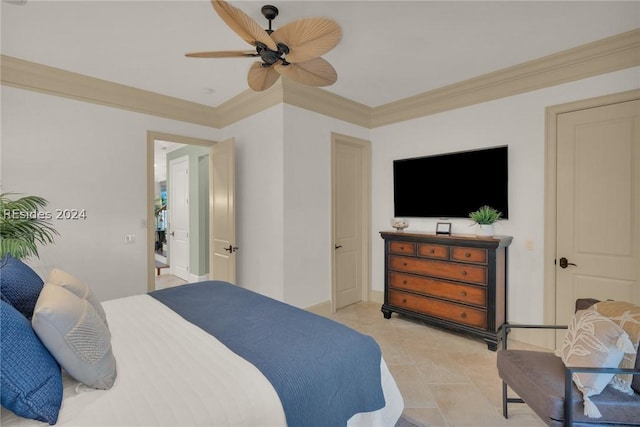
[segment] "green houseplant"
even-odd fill
[[[32,256],[39,257],[37,244],[46,245],[54,242],[54,236],[59,234],[51,225],[49,221],[52,217],[51,213],[44,210],[48,202],[44,198],[37,196],[25,196],[17,198],[15,193],[1,193],[0,198],[0,258],[8,254],[20,259]]]
[[[477,210],[472,212],[470,212],[469,216],[473,223],[472,225],[478,225],[478,230],[477,234],[483,236],[492,236],[494,233],[494,228],[493,224],[500,219],[502,213],[497,210],[496,209],[486,205],[484,205]]]

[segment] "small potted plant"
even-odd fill
[[[494,223],[500,219],[502,213],[495,209],[486,205],[481,207],[477,210],[469,214],[470,219],[475,222],[471,225],[477,225],[478,230],[476,234],[479,236],[494,236]]]
[[[44,245],[53,243],[55,235],[59,234],[51,225],[48,220],[52,216],[42,209],[48,204],[44,198],[37,196],[26,196],[15,198],[15,194],[3,192],[0,196],[0,258],[4,258],[8,254],[15,258],[22,259],[32,256],[39,257],[37,245]]]

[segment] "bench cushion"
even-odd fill
[[[564,365],[560,358],[549,352],[542,352],[523,350],[500,350],[497,354],[497,365],[500,378],[516,393],[549,425],[555,425],[564,419],[563,409],[564,399]],[[602,393],[592,398],[602,415],[601,419],[588,418],[583,414],[584,410],[581,394],[573,383],[573,396],[574,402],[573,413],[574,421],[602,425],[603,420],[613,421],[630,425],[640,425],[640,394],[627,395],[607,385]]]

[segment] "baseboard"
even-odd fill
[[[384,303],[384,291],[370,290],[369,293],[369,302],[372,302],[382,304]]]
[[[509,341],[514,340],[544,349],[549,350],[555,350],[555,334],[553,330],[533,329],[524,329],[512,328],[509,334]]]
[[[324,302],[305,308],[305,310],[313,313],[327,317],[332,315],[332,305],[330,300]],[[384,301],[384,291],[379,291],[369,290],[369,302],[377,303],[382,304]]]
[[[200,276],[190,273],[189,278],[190,276],[190,283],[205,281],[210,279],[209,274],[207,274]]]
[[[332,315],[332,305],[330,300],[323,302],[306,308],[305,310],[325,317],[328,317]]]

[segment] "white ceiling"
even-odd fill
[[[266,0],[262,1],[230,1],[233,5],[240,8],[266,27],[267,23],[260,13],[261,5],[275,4],[281,12],[272,25],[276,28],[298,18],[310,16],[325,16],[336,20],[343,29],[343,38],[336,48],[324,56],[338,71],[338,81],[326,90],[373,107],[640,27],[640,1],[533,1],[315,1]],[[217,59],[197,59],[183,57],[186,52],[209,50],[245,50],[251,48],[225,25],[206,0],[137,1],[49,0],[6,1],[1,2],[1,45],[3,54],[211,106],[216,106],[247,89],[246,74],[252,62],[251,58]]]

